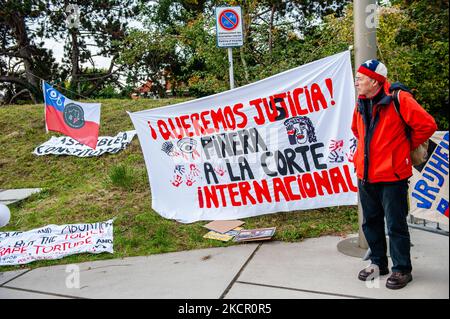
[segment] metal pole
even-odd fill
[[[230,89],[234,89],[234,80],[233,65],[233,61],[232,48],[228,48],[228,52],[229,70],[229,75],[230,85]]]
[[[376,0],[353,0],[354,12],[354,39],[355,61],[355,75],[356,73],[356,69],[364,62],[369,59],[376,59],[377,55],[376,32],[377,23]],[[358,195],[358,208],[359,234],[358,243],[360,248],[368,249],[368,245],[362,230],[362,210]]]
[[[363,216],[362,212],[362,208],[359,196],[358,197],[358,221],[359,225],[358,232],[358,245],[359,247],[364,249],[368,249],[368,244],[363,232],[362,227]],[[362,258],[365,260],[364,258],[368,258],[368,257],[370,254],[369,250],[366,254],[366,257]]]
[[[412,224],[408,223],[408,226],[411,228],[422,230],[438,234],[442,235],[449,236],[449,232],[441,229],[435,228],[437,229],[435,229],[428,227],[420,225]]]

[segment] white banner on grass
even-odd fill
[[[136,130],[120,132],[115,136],[113,137],[107,136],[102,136],[98,137],[97,146],[95,150],[67,136],[56,137],[52,136],[50,140],[35,148],[34,152],[32,153],[38,156],[53,154],[54,155],[71,155],[81,157],[86,157],[99,156],[108,153],[114,154],[124,149],[129,145],[136,134]]]
[[[113,253],[113,219],[107,221],[87,224],[52,225],[48,225],[41,228],[23,232],[0,232],[0,265],[13,265],[29,263],[38,260],[59,259],[73,254],[84,253],[93,253],[95,254],[105,252]]]
[[[350,58],[350,53],[346,51],[276,75],[258,82],[218,94],[174,105],[129,114],[137,132],[144,155],[152,191],[152,208],[164,217],[186,222],[201,220],[227,220],[283,211],[300,210],[357,203],[356,182],[352,161],[357,142],[350,129],[355,102],[355,96]]]
[[[428,160],[423,164],[413,168],[413,175],[410,180],[409,194],[410,198],[410,212],[414,217],[448,225],[449,215],[449,131],[439,131],[434,133],[430,140],[428,150]]]

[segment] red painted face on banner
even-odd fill
[[[293,124],[293,129],[287,134],[295,135],[296,138],[298,143],[300,144],[304,144],[307,142],[308,136],[308,128],[306,124],[307,123],[301,122],[299,123],[297,123]]]

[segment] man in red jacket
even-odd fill
[[[415,100],[409,92],[399,91],[400,112],[405,122],[411,129],[410,138],[406,136],[404,123],[397,112],[392,98],[388,91],[390,85],[387,81],[387,70],[384,64],[376,60],[368,60],[359,67],[354,83],[358,93],[358,98],[353,116],[352,130],[358,141],[357,149],[354,157],[354,163],[358,179],[359,194],[363,212],[363,220],[362,227],[371,252],[371,265],[360,271],[358,278],[364,281],[369,280],[377,275],[385,275],[389,274],[384,222],[386,218],[392,264],[392,274],[386,282],[386,287],[392,289],[404,288],[412,279],[412,268],[410,256],[410,237],[407,224],[408,206],[408,178],[412,176],[412,165],[410,152],[428,139],[438,129],[434,120]]]

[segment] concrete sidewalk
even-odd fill
[[[413,281],[405,288],[395,291],[386,288],[385,283],[388,276],[384,276],[370,286],[357,279],[357,273],[369,263],[360,259],[342,254],[336,248],[342,237],[328,236],[306,240],[298,243],[271,242],[251,243],[224,248],[215,248],[147,256],[91,262],[74,265],[55,266],[35,269],[0,273],[0,299],[11,298],[129,298],[188,299],[235,299],[283,298],[290,299],[405,298],[409,299],[420,298],[449,299],[449,237],[419,230],[410,229],[413,246],[411,251],[413,266]],[[79,273],[79,287],[70,288],[73,283]]]

